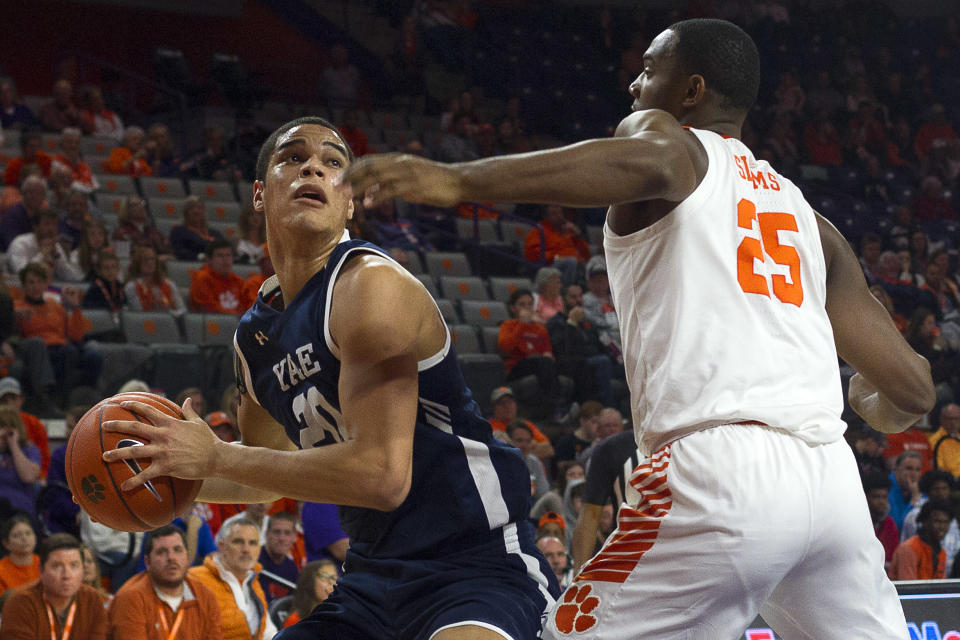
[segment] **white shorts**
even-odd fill
[[[740,637],[759,612],[783,640],[823,640],[852,638],[901,640],[910,637],[896,591],[884,572],[884,550],[874,534],[853,453],[844,441],[813,447],[781,430],[757,425],[732,424],[696,432],[667,445],[637,467],[630,480],[638,501],[620,506],[617,529],[549,612],[541,637],[548,639],[589,638],[593,640],[732,640]]]

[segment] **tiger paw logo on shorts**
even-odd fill
[[[565,634],[576,632],[581,633],[593,627],[597,622],[596,616],[590,614],[600,605],[600,598],[590,595],[593,586],[588,584],[578,586],[574,585],[568,588],[562,598],[563,604],[557,608],[555,615],[555,622],[559,631]]]

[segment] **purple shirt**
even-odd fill
[[[9,500],[12,509],[16,509],[24,511],[32,516],[35,516],[35,485],[31,483],[25,483],[20,480],[15,467],[12,456],[9,452],[0,453],[0,498],[5,498]],[[41,461],[41,453],[37,447],[30,444],[22,445],[22,450],[28,460],[40,465]]]
[[[337,541],[349,537],[341,528],[336,505],[306,502],[303,506],[301,515],[307,561],[334,558],[325,548]]]

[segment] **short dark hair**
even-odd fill
[[[939,482],[946,482],[948,489],[952,489],[954,481],[953,476],[950,472],[942,469],[933,469],[923,474],[920,479],[918,485],[921,492],[927,494],[932,489],[933,485]]]
[[[184,531],[175,525],[170,524],[148,532],[144,538],[143,543],[143,553],[146,558],[151,554],[154,544],[154,539],[159,538],[167,537],[175,534],[179,535],[185,547],[187,546],[187,543]]]
[[[227,248],[231,249],[231,252],[235,254],[234,244],[230,240],[223,238],[218,238],[207,244],[206,251],[206,255],[209,259],[213,254],[216,249]]]
[[[42,263],[31,262],[26,265],[18,272],[18,276],[22,285],[24,285],[28,275],[33,275],[46,280],[49,278],[49,270]]]
[[[877,489],[890,490],[892,483],[888,475],[876,470],[872,470],[864,473],[862,477],[862,483],[865,494]]]
[[[37,551],[40,561],[41,567],[45,566],[46,561],[53,552],[64,549],[75,549],[82,555],[81,549],[82,545],[79,539],[68,533],[55,533],[43,540],[40,544]]]
[[[532,299],[533,295],[532,292],[526,288],[517,288],[510,296],[508,300],[508,305],[511,306],[515,305],[518,300],[524,296],[530,296]]]
[[[8,517],[0,526],[0,541],[6,541],[16,524],[23,523],[31,527],[36,535],[36,529],[32,520],[29,515],[24,512],[16,512]]]
[[[20,144],[21,150],[25,150],[30,142],[36,140],[42,142],[42,133],[40,129],[31,127],[31,128],[22,130],[20,137]]]
[[[950,520],[954,518],[953,510],[949,502],[944,500],[930,500],[922,505],[919,512],[916,520],[919,525],[925,523],[934,511],[939,511],[947,515]]]
[[[529,425],[524,422],[525,421],[517,420],[507,426],[506,430],[508,435],[512,438],[514,433],[519,430],[524,430],[528,432],[533,437],[533,432]]]
[[[354,155],[350,146],[340,133],[334,124],[319,116],[306,116],[289,121],[273,131],[260,148],[256,166],[256,180],[264,182],[270,157],[276,147],[277,141],[280,136],[291,129],[298,126],[312,124],[323,126],[334,132],[343,143],[347,151],[349,161],[353,163]]]
[[[60,220],[57,212],[52,209],[48,208],[44,208],[37,212],[34,217],[33,222],[33,228],[36,229],[43,220],[49,219]]]
[[[707,87],[723,97],[722,106],[744,111],[749,110],[756,100],[761,80],[759,54],[755,43],[745,31],[729,21],[716,19],[692,19],[675,23],[668,28],[676,34],[674,49],[681,71],[688,74],[699,74],[704,77]]]
[[[282,521],[287,521],[296,526],[297,520],[296,516],[286,511],[279,511],[268,516],[266,531],[270,530],[275,522]]]

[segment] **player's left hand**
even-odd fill
[[[439,163],[414,155],[393,153],[368,156],[356,160],[339,179],[338,185],[349,185],[357,195],[363,194],[363,205],[368,208],[398,196],[411,203],[420,203],[443,207],[452,207],[463,201],[461,172],[453,165]]]
[[[122,433],[142,439],[146,444],[142,446],[120,448],[104,452],[103,459],[108,462],[130,459],[149,458],[149,465],[142,472],[125,481],[120,488],[125,491],[131,491],[159,476],[167,475],[185,479],[202,479],[210,476],[213,469],[218,445],[224,444],[193,409],[191,401],[187,399],[183,406],[184,420],[179,420],[147,404],[135,401],[122,401],[121,406],[149,420],[150,424],[133,420],[111,420],[103,423],[103,428],[108,431]]]

